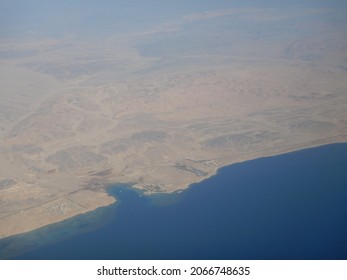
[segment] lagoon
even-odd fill
[[[220,169],[216,175],[192,186],[180,193],[151,196],[145,196],[124,185],[114,185],[108,191],[119,199],[119,203],[70,220],[43,228],[30,233],[9,238],[0,241],[0,257],[19,259],[258,259],[347,259],[347,143],[340,143],[302,150],[276,156],[257,159],[231,165]]]

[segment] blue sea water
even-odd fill
[[[3,252],[2,258],[11,256],[11,251],[18,253],[11,258],[24,259],[347,259],[347,143],[327,145],[276,156],[257,159],[228,166],[219,170],[218,174],[200,183],[195,184],[182,193],[171,195],[144,196],[128,187],[116,185],[110,188],[110,193],[118,198],[120,202],[113,206],[26,234],[0,241],[0,248]]]

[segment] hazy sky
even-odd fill
[[[347,7],[347,1],[341,0],[288,0],[284,1],[278,0],[269,0],[263,1],[247,0],[152,0],[41,0],[0,0],[0,37],[17,37],[34,35],[53,36],[60,36],[68,34],[79,35],[99,35],[99,36],[138,31],[153,27],[160,23],[179,19],[185,15],[200,12],[238,7],[252,8],[257,7],[284,9],[291,7],[327,7],[336,8],[341,14],[340,18],[347,17],[344,9]]]

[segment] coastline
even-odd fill
[[[46,203],[38,207],[34,207],[25,211],[20,212],[18,215],[6,217],[2,219],[2,223],[10,225],[9,227],[1,227],[0,232],[0,240],[20,234],[27,233],[46,226],[64,221],[82,214],[91,212],[101,207],[105,207],[115,203],[116,199],[105,192],[94,192],[87,190],[81,190],[74,194],[79,200],[79,204],[83,203],[83,207],[77,208],[68,207],[68,205],[63,201],[67,198],[63,197]],[[67,208],[64,212],[59,215],[46,210],[59,203]],[[34,220],[33,221],[32,216],[39,217]]]
[[[0,241],[5,238],[12,237],[21,234],[26,233],[57,223],[73,218],[79,215],[89,213],[101,207],[105,207],[113,204],[117,202],[117,198],[108,193],[107,189],[115,184],[108,184],[108,186],[104,186],[101,191],[84,190],[80,190],[74,193],[75,199],[78,195],[79,204],[83,204],[85,208],[70,208],[62,215],[58,216],[46,210],[55,203],[64,201],[65,197],[46,203],[39,208],[34,207],[21,213],[17,216],[10,216],[6,219],[2,219],[2,222],[12,225],[11,227],[1,227],[0,232]],[[178,193],[187,189],[192,185],[203,181],[217,174],[220,169],[230,165],[264,157],[271,157],[301,150],[313,148],[326,145],[342,143],[347,142],[346,135],[339,135],[339,136],[317,140],[306,143],[293,145],[289,147],[278,147],[270,149],[255,151],[238,155],[232,155],[224,157],[221,165],[206,176],[200,177],[184,186],[178,185],[176,189],[165,192],[145,192],[144,189],[134,184],[129,187],[139,192],[144,195],[169,194]],[[33,220],[32,217],[40,217]],[[129,184],[120,183],[128,186]]]
[[[316,259],[346,256],[340,244],[346,244],[346,226],[341,227],[345,217],[345,200],[347,192],[345,185],[347,177],[344,171],[346,164],[347,143],[319,146],[273,157],[266,157],[224,167],[218,170],[218,174],[200,183],[191,185],[190,188],[174,196],[178,199],[171,204],[170,195],[159,195],[154,198],[147,196],[141,196],[139,192],[123,184],[110,186],[109,193],[117,197],[119,203],[36,231],[6,240],[0,244],[1,258],[23,259],[160,259],[179,259],[183,258],[202,259],[220,258],[231,259],[272,259],[293,258]],[[317,236],[312,239],[312,232],[317,232]],[[157,197],[162,204],[156,204]],[[342,242],[337,244],[334,237]],[[312,246],[320,249],[312,251]]]

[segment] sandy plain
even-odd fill
[[[176,22],[172,22],[144,32],[100,40],[35,38],[18,41],[2,40],[0,46],[0,76],[1,92],[0,117],[0,238],[26,232],[114,203],[115,199],[107,194],[105,188],[112,183],[131,183],[146,194],[178,191],[215,174],[219,167],[247,160],[329,143],[347,141],[347,27],[312,19],[296,21],[298,16],[326,13],[326,10],[304,10],[302,14],[287,12],[281,15],[272,10],[251,11],[238,9],[190,15]],[[223,27],[235,15],[251,26],[246,29]],[[275,23],[279,26],[292,19],[297,25],[288,31],[286,26],[277,30],[269,30],[269,26]],[[303,33],[297,34],[298,27]]]

